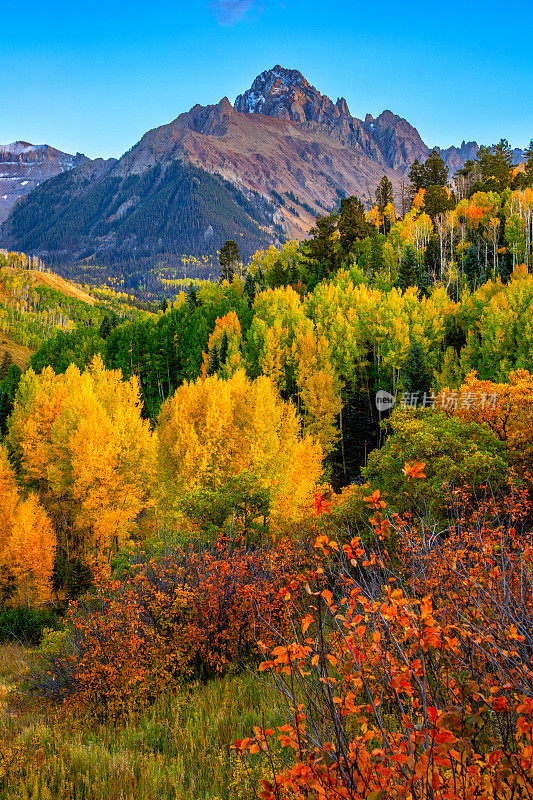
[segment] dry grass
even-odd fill
[[[9,694],[16,682],[23,676],[26,671],[26,664],[24,660],[24,648],[18,644],[9,642],[0,645],[0,713],[5,714],[9,709]]]
[[[13,341],[8,334],[4,332],[0,332],[0,364],[6,351],[10,353],[14,363],[18,365],[23,370],[25,369],[33,352],[30,348],[24,346]]]
[[[91,296],[81,289],[63,278],[53,273],[29,270],[28,275],[32,277],[34,283],[45,285],[62,293],[67,296],[77,299],[91,306],[96,305],[96,300]]]

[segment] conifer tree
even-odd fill
[[[100,326],[99,333],[102,339],[107,339],[112,329],[111,322],[108,316],[105,315]]]
[[[227,240],[222,247],[219,254],[219,261],[221,268],[221,275],[220,279],[231,282],[238,267],[240,259],[240,253],[239,248],[236,242],[232,240]]]
[[[340,237],[340,244],[342,252],[345,256],[352,252],[356,242],[374,234],[375,230],[373,225],[367,221],[363,204],[358,198],[352,196],[341,200],[338,222],[338,229]]]
[[[228,353],[229,342],[228,335],[226,330],[224,330],[223,333],[220,347],[220,351],[219,360],[221,365],[225,364],[227,359]]]
[[[424,394],[429,395],[431,387],[431,377],[427,368],[425,356],[423,351],[418,341],[414,340],[411,345],[407,359],[403,371],[403,380],[405,391],[409,393],[419,393],[420,400]]]
[[[249,271],[246,276],[244,287],[244,292],[248,300],[248,304],[251,309],[252,306],[255,299],[256,293],[256,287],[254,278]]]
[[[7,377],[9,369],[13,362],[12,354],[8,351],[5,351],[0,364],[0,381],[4,380]]]
[[[385,268],[385,264],[383,250],[383,240],[381,236],[377,234],[371,238],[371,245],[370,266],[372,275],[377,276],[383,274]]]
[[[388,203],[394,203],[394,196],[392,183],[385,174],[376,188],[375,198],[376,204],[382,214]]]
[[[216,374],[220,367],[220,362],[217,345],[215,343],[210,354],[210,358],[208,367],[207,371],[207,375],[211,376]]]
[[[449,171],[442,157],[435,148],[429,154],[423,166],[424,180],[423,188],[428,188],[431,186],[446,186],[448,181],[448,173]]]
[[[471,244],[466,253],[463,260],[463,272],[471,288],[475,288],[478,284],[482,282],[481,267],[476,247],[472,244]]]
[[[189,306],[192,311],[198,306],[198,301],[197,292],[195,287],[191,285],[187,293],[187,301]]]
[[[405,250],[400,261],[398,277],[397,282],[397,286],[404,291],[410,286],[417,285],[417,275],[418,267],[416,255],[414,248],[410,245],[408,245]]]

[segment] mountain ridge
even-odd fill
[[[357,195],[368,205],[383,174],[399,188],[415,158],[424,161],[430,151],[413,125],[388,109],[375,118],[368,113],[364,120],[351,116],[346,99],[332,100],[312,86],[299,71],[276,66],[261,73],[233,105],[227,97],[209,106],[196,105],[169,123],[151,129],[119,159],[88,159],[42,184],[18,203],[0,229],[0,242],[15,249],[35,252],[53,264],[70,263],[88,259],[108,264],[126,265],[133,260],[177,260],[183,254],[214,256],[226,238],[236,238],[246,258],[255,248],[279,243],[288,237],[305,238],[317,215],[336,207],[344,196]],[[461,146],[438,150],[454,170],[474,155],[478,144],[463,142]]]

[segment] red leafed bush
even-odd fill
[[[146,702],[190,677],[208,678],[258,658],[256,639],[272,642],[270,629],[284,629],[286,621],[285,603],[279,590],[290,581],[289,566],[294,563],[294,552],[288,543],[268,548],[249,548],[242,544],[233,545],[222,537],[212,549],[186,549],[133,565],[131,577],[123,581],[109,580],[98,585],[96,598],[86,603],[71,603],[68,613],[71,634],[67,651],[60,657],[45,657],[36,677],[36,688],[47,696],[72,706],[102,713],[121,713],[137,703]]]
[[[261,669],[279,689],[285,707],[291,708],[292,720],[275,732],[257,729],[254,736],[235,743],[242,753],[270,751],[274,734],[292,753],[292,765],[262,782],[260,796],[266,800],[400,800],[490,800],[533,797],[533,535],[529,527],[531,479],[526,477],[526,488],[517,488],[511,479],[507,496],[498,502],[487,495],[483,503],[474,503],[467,493],[457,495],[455,523],[446,531],[428,531],[421,523],[387,514],[383,499],[376,492],[367,498],[375,535],[372,545],[355,538],[341,549],[322,535],[316,544],[316,568],[292,595],[290,602],[295,634],[290,641],[282,635],[274,648],[265,647]],[[392,561],[385,546],[390,535],[400,537],[401,559]],[[415,470],[405,466],[412,479],[424,479],[421,465]]]

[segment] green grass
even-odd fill
[[[185,687],[177,697],[163,696],[153,707],[120,723],[99,723],[88,721],[54,719],[50,709],[22,705],[5,708],[0,725],[0,796],[5,800],[249,800],[255,797],[259,778],[268,776],[266,763],[259,757],[250,757],[247,764],[243,763],[229,747],[237,739],[250,734],[251,729],[264,718],[267,725],[282,723],[270,709],[273,699],[253,674],[248,673]],[[5,652],[5,666],[0,668],[0,682],[7,688],[24,669],[22,649],[5,644],[0,650],[0,665]]]

